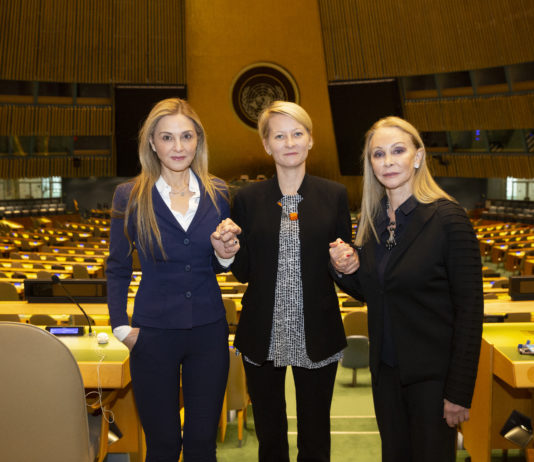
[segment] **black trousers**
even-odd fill
[[[141,421],[145,433],[147,448],[146,462],[177,462],[182,446],[179,409],[180,367],[182,372],[182,385],[185,413],[183,435],[183,449],[184,461],[216,462],[216,435],[227,381],[229,361],[228,338],[228,328],[225,318],[215,323],[188,329],[161,329],[142,327],[137,341],[130,355],[130,362],[133,390]]]
[[[457,430],[448,426],[443,416],[444,403],[443,398],[444,383],[438,380],[428,381],[402,386],[400,380],[398,368],[388,366],[381,363],[377,381],[373,381],[373,394],[376,417],[382,442],[382,462],[450,462],[456,459],[456,442]]]
[[[325,462],[330,461],[330,410],[338,362],[323,367],[316,369],[309,369],[298,367],[292,367],[296,393],[298,439],[297,440],[298,454],[297,461],[302,462],[320,461]],[[274,367],[271,360],[259,367],[244,361],[248,389],[253,409],[255,429],[259,442],[259,462],[289,462],[288,430],[285,395],[285,383],[286,367]]]

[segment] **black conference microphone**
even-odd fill
[[[72,296],[67,289],[65,285],[61,282],[60,278],[56,275],[52,275],[51,280],[55,283],[59,284],[63,289],[69,300],[76,305],[81,311],[84,315],[88,323],[89,329],[89,336],[93,335],[92,334],[92,330],[90,320],[88,316],[84,310],[81,306]]]

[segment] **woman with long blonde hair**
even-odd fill
[[[142,172],[131,181],[118,186],[113,199],[110,241],[110,254],[107,262],[108,302],[111,326],[116,337],[130,349],[130,364],[133,390],[147,444],[147,461],[177,461],[183,445],[184,460],[215,461],[215,438],[227,379],[228,365],[228,328],[216,273],[228,269],[240,245],[236,235],[241,231],[229,218],[228,193],[224,182],[208,174],[208,151],[204,129],[196,113],[186,101],[173,98],[161,101],[154,106],[141,128],[139,136],[139,156]],[[127,312],[128,289],[132,275],[132,255],[135,250],[138,255],[142,271],[142,278],[137,292],[130,327]],[[183,392],[184,406],[187,414],[182,439],[180,430],[179,401],[180,387]]]
[[[330,244],[331,261],[338,284],[350,295],[367,302],[370,349],[370,365],[376,417],[382,441],[382,461],[387,462],[433,461],[450,462],[455,460],[456,426],[468,419],[477,370],[482,330],[483,307],[481,261],[477,239],[472,226],[464,210],[435,183],[427,167],[425,149],[419,134],[413,125],[397,117],[387,117],[376,122],[367,133],[363,155],[364,173],[361,217],[354,247],[338,239]]]

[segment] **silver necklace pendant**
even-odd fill
[[[391,250],[395,245],[396,247],[397,243],[395,239],[395,234],[396,224],[397,223],[393,222],[388,225],[387,229],[389,233],[389,236],[385,243],[386,249]]]
[[[389,236],[385,244],[387,250],[391,250],[393,247],[397,245],[395,238],[396,222],[394,221],[387,226],[387,229],[389,233]],[[389,217],[389,213],[390,205],[389,200],[387,200],[386,203],[386,213]]]
[[[181,188],[181,189],[177,191],[173,191],[172,188],[169,192],[170,195],[178,195],[183,198],[188,190],[188,184],[187,184]]]
[[[178,192],[170,191],[169,194],[174,195],[178,195],[182,197],[186,196],[185,195],[185,189],[184,191]]]

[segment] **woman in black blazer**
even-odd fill
[[[397,117],[387,117],[374,124],[367,134],[363,155],[364,181],[361,216],[355,243],[358,256],[352,247],[339,241],[331,243],[331,262],[339,277],[338,283],[351,295],[367,302],[370,344],[370,364],[376,416],[381,436],[383,461],[455,461],[456,424],[467,421],[476,377],[482,330],[483,306],[481,264],[478,243],[471,224],[464,210],[434,182],[427,168],[423,143],[417,131],[411,124]],[[357,257],[361,266],[354,272]]]
[[[307,113],[297,104],[278,101],[265,109],[258,121],[259,131],[266,151],[274,160],[277,174],[274,178],[253,184],[238,191],[233,206],[233,220],[241,227],[240,248],[231,269],[239,281],[249,283],[242,301],[243,308],[235,339],[235,346],[243,355],[249,391],[253,407],[255,427],[259,442],[259,461],[289,461],[284,389],[286,366],[292,366],[297,398],[298,440],[299,460],[328,461],[330,456],[330,408],[337,365],[346,341],[333,282],[328,268],[329,260],[328,244],[339,235],[348,242],[352,234],[346,191],[342,185],[306,174],[305,165],[308,151],[312,146],[312,123]]]

